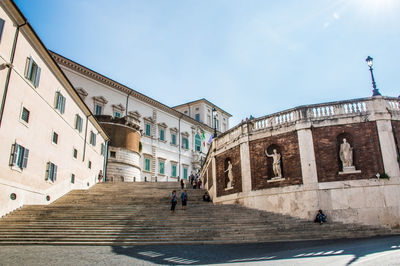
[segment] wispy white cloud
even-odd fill
[[[339,18],[340,20],[340,17],[338,13],[336,12],[334,12],[333,15],[334,19],[338,20]]]

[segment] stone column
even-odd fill
[[[248,134],[245,134],[245,141],[243,141],[240,145],[240,152],[241,168],[242,188],[242,192],[246,194],[250,192],[252,188],[251,179],[250,157],[249,145],[249,141]],[[244,132],[248,133],[248,125],[244,125],[243,127],[242,137]]]
[[[397,155],[396,146],[394,138],[393,131],[391,123],[391,116],[386,107],[387,103],[382,97],[372,97],[372,103],[370,106],[373,108],[372,112],[372,116],[376,121],[376,123],[381,151],[384,168],[385,173],[389,175],[392,178],[400,179],[400,172],[399,165],[397,159]]]
[[[299,146],[301,164],[303,183],[305,186],[318,183],[317,169],[316,165],[314,148],[312,134],[311,129],[311,123],[304,123],[297,125],[297,131]]]

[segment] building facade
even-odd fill
[[[108,136],[79,96],[65,75],[61,70],[14,2],[10,1],[0,1],[0,96],[2,100],[0,108],[0,216],[20,207],[25,204],[48,204],[73,189],[87,188],[96,183],[99,172],[105,170],[105,158],[104,153],[108,140]]]
[[[187,179],[191,173],[199,171],[211,143],[213,131],[212,124],[204,123],[204,119],[198,119],[188,114],[181,108],[172,108],[125,86],[56,53],[52,53],[54,58],[77,90],[81,97],[104,126],[111,137],[108,158],[107,176],[110,181],[175,181],[180,178]],[[129,121],[131,130],[136,130],[135,144],[128,147],[126,141],[116,143],[116,139],[122,135],[116,133],[111,121],[122,120],[125,125]],[[229,127],[229,114],[213,104],[204,99],[196,102],[196,106],[192,106],[194,111],[201,108],[200,114],[205,117],[215,106],[218,112],[214,114],[224,121],[224,125],[218,132]]]

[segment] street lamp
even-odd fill
[[[217,136],[216,120],[216,111],[217,111],[215,107],[213,107],[212,112],[214,119],[214,138],[218,137]]]
[[[381,96],[380,92],[379,91],[376,87],[376,85],[373,74],[373,67],[372,69],[373,63],[373,58],[369,56],[366,59],[367,64],[368,64],[371,75],[372,81],[373,91],[373,95],[371,96]]]

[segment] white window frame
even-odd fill
[[[76,129],[81,133],[82,131],[83,121],[82,117],[78,114],[76,114],[75,117],[75,129]]]
[[[65,112],[66,101],[66,97],[60,92],[62,91],[57,91],[55,95],[55,109],[59,111],[62,114],[66,113]]]
[[[28,56],[26,60],[25,73],[25,78],[27,78],[32,84],[36,89],[39,85],[41,69],[38,65],[33,59],[31,55],[29,58]]]

